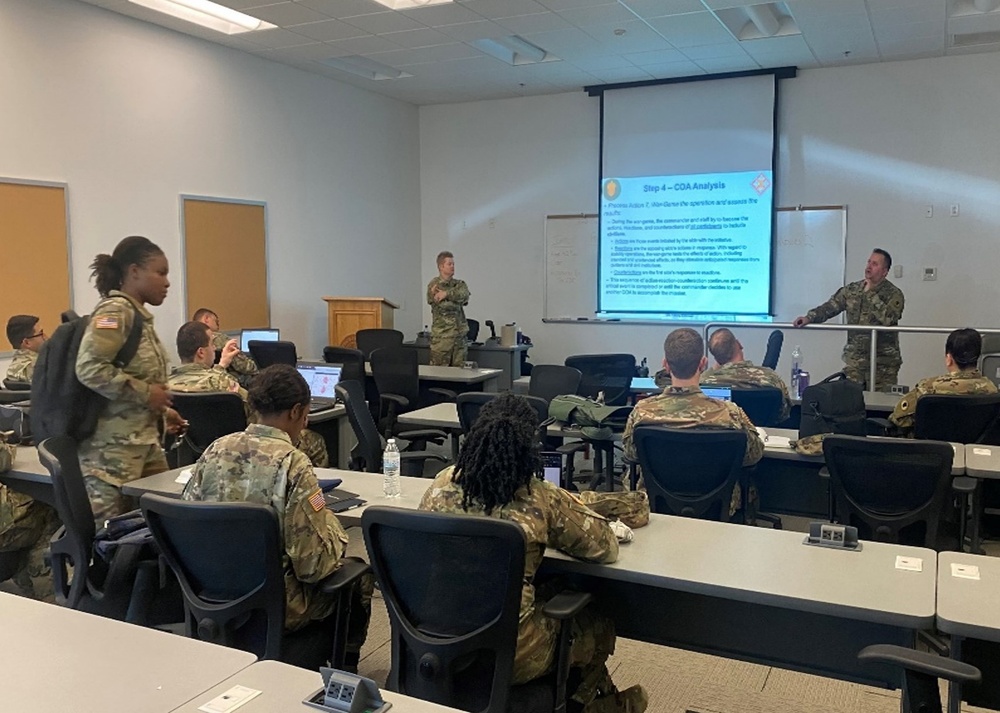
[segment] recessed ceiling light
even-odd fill
[[[266,29],[276,28],[278,26],[208,0],[129,0],[129,2],[217,31],[230,35]]]
[[[375,2],[394,10],[399,10],[410,9],[443,4],[452,2],[454,0],[375,0]]]
[[[516,35],[502,37],[477,39],[469,43],[473,46],[493,57],[514,66],[550,61],[554,61],[557,59],[543,49]]]

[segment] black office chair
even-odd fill
[[[539,364],[534,366],[529,379],[528,394],[542,399],[549,403],[556,395],[578,394],[582,377],[580,370],[570,366],[558,365]]]
[[[728,522],[732,495],[743,474],[742,464],[746,449],[747,435],[741,431],[725,429],[676,429],[658,425],[640,425],[633,430],[633,438],[652,512]]]
[[[762,366],[772,369],[776,369],[780,356],[781,350],[783,343],[783,332],[780,330],[773,330],[768,338],[765,354],[761,362]]]
[[[389,348],[398,348],[402,346],[404,336],[402,332],[394,329],[363,329],[357,331],[355,336],[357,347],[363,354],[366,360],[370,358],[372,352],[378,349]]]
[[[388,611],[392,628],[391,665],[387,686],[391,690],[461,710],[491,713],[524,710],[565,711],[571,627],[567,624],[590,600],[590,594],[562,593],[543,606],[545,615],[561,622],[554,684],[544,679],[516,687],[511,685],[525,563],[525,539],[520,525],[492,518],[442,514],[376,506],[367,508],[361,517],[365,541]]]
[[[624,405],[629,404],[631,383],[635,373],[636,363],[634,355],[628,354],[590,354],[566,357],[565,365],[578,369],[581,373],[581,382],[577,392],[581,396],[596,399],[603,393],[605,405]]]
[[[1000,445],[1000,394],[968,395],[943,395],[931,394],[920,397],[917,402],[915,426],[915,435],[917,439],[946,441],[966,444],[973,443]]]
[[[31,388],[30,382],[17,381],[6,378],[3,381],[5,389],[11,391],[30,392]],[[26,398],[22,394],[22,398]]]
[[[293,632],[285,632],[285,592],[283,560],[284,548],[276,512],[268,505],[243,502],[195,502],[147,494],[139,500],[143,514],[159,548],[180,583],[186,610],[186,635],[192,638],[248,651],[263,659],[273,659],[315,670],[331,661],[334,668],[343,668],[352,589],[369,567],[362,562],[347,559],[332,575],[318,585],[325,594],[336,595],[337,604],[331,617]]]
[[[959,539],[944,526],[946,510],[951,507],[953,447],[948,443],[933,441],[914,441],[906,439],[829,435],[823,441],[825,461],[830,474],[836,515],[840,523],[857,527],[860,539],[928,547],[937,550],[958,549]]]
[[[858,653],[858,660],[863,664],[887,665],[900,669],[901,673],[900,689],[903,694],[900,709],[904,713],[943,713],[938,678],[963,685],[987,680],[975,666],[931,653],[895,645],[869,645]],[[969,701],[973,705],[996,708],[995,697],[989,706]]]
[[[398,415],[441,401],[454,401],[457,395],[454,391],[442,388],[429,388],[426,402],[421,395],[419,373],[418,354],[416,350],[403,347],[375,349],[369,356],[373,378],[379,393],[380,405],[380,430],[385,438],[402,436],[403,429],[398,424]]]
[[[217,438],[245,430],[247,426],[246,408],[242,398],[237,394],[229,392],[211,392],[191,393],[173,392],[173,408],[190,423],[177,450],[176,463],[172,466],[180,467],[194,463],[200,456]]]
[[[295,344],[289,341],[273,341],[251,340],[247,343],[250,355],[259,368],[263,369],[274,364],[286,364],[294,367],[297,362],[297,354]]]
[[[352,450],[349,465],[350,469],[372,473],[381,473],[385,444],[367,407],[360,383],[353,380],[341,380],[335,388],[337,397],[345,406],[357,443]],[[425,451],[404,450],[400,453],[401,461],[401,475],[422,477],[425,462],[430,459],[445,462],[445,458],[438,454]],[[432,428],[407,432],[415,440],[441,439],[445,436],[444,432]]]
[[[467,335],[467,339],[470,344],[476,343],[480,328],[480,324],[478,320],[467,318],[468,330]]]
[[[468,392],[457,395],[456,402],[460,425],[464,434],[468,434],[479,415],[480,410],[488,403],[498,397],[498,393]],[[529,396],[522,396],[536,412],[539,425],[539,440],[544,441],[546,423],[548,416],[548,403],[541,398]]]
[[[51,474],[56,510],[62,525],[50,539],[51,563],[56,602],[62,606],[143,625],[159,621],[180,620],[173,615],[180,600],[170,602],[172,593],[169,585],[161,591],[158,557],[146,547],[119,547],[110,563],[95,554],[94,546],[96,531],[93,512],[86,490],[78,458],[77,442],[68,435],[45,439],[38,447],[39,459]]]
[[[783,394],[781,390],[775,387],[731,387],[731,400],[742,408],[754,425],[763,427],[777,426],[780,421],[781,412],[783,404]]]
[[[61,323],[66,323],[74,320],[80,317],[75,311],[70,309],[62,312],[60,316]]]
[[[341,380],[352,380],[364,383],[366,379],[364,354],[358,349],[332,346],[328,346],[323,348],[323,358],[326,363],[342,364]]]
[[[32,441],[32,436],[30,424],[30,409],[12,405],[0,405],[0,433],[7,432],[13,432],[13,438],[11,442],[23,445],[29,445]]]

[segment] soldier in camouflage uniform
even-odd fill
[[[192,320],[206,324],[212,332],[212,349],[225,354],[227,347],[236,347],[236,351],[230,359],[224,368],[244,387],[248,387],[252,376],[258,372],[258,368],[253,358],[238,349],[238,341],[230,337],[220,330],[220,320],[216,313],[206,308],[199,308],[193,315]]]
[[[108,399],[93,435],[79,444],[79,459],[98,528],[108,518],[135,508],[135,499],[122,495],[120,488],[126,482],[167,470],[159,429],[165,419],[167,431],[176,432],[183,428],[183,421],[172,408],[167,388],[168,356],[154,329],[153,317],[145,305],[159,306],[165,299],[169,285],[167,260],[162,251],[145,237],[133,236],[121,241],[112,255],[98,255],[92,265],[97,287],[104,299],[95,308],[80,344],[76,366],[77,377],[81,383]],[[112,363],[130,335],[136,313],[143,316],[142,334],[135,357],[121,369]]]
[[[716,361],[716,368],[702,372],[699,383],[706,385],[718,385],[745,388],[770,387],[778,389],[782,392],[782,407],[778,422],[784,421],[790,416],[791,402],[786,385],[776,372],[766,367],[754,365],[745,358],[742,345],[728,328],[722,328],[715,331],[709,339],[709,350]]]
[[[239,501],[270,505],[277,514],[285,552],[283,558],[286,599],[286,631],[298,630],[310,623],[325,620],[335,612],[336,598],[323,593],[317,584],[338,570],[348,544],[348,536],[335,515],[327,508],[313,468],[307,457],[293,445],[307,421],[310,396],[308,385],[292,366],[274,365],[261,371],[255,379],[250,392],[251,404],[260,415],[260,422],[249,425],[245,431],[218,438],[201,456],[183,493],[184,499],[216,502]],[[348,632],[348,665],[356,668],[361,647],[367,634],[373,579],[368,575],[356,589]]]
[[[514,664],[514,684],[522,684],[546,674],[553,666],[559,622],[546,617],[542,611],[544,601],[554,593],[543,587],[536,589],[533,581],[547,546],[588,561],[607,563],[617,560],[619,543],[608,521],[567,492],[535,476],[542,471],[536,440],[538,420],[534,410],[520,397],[506,393],[484,406],[466,440],[456,465],[440,471],[423,497],[419,508],[437,512],[495,517],[516,523],[523,529],[526,539],[525,567],[520,608],[519,629]],[[588,608],[572,622],[571,665],[580,669],[581,681],[576,690],[568,693],[587,713],[642,712],[649,703],[645,692],[639,685],[618,693],[605,664],[614,651],[615,637],[613,623]],[[620,502],[605,504],[613,510],[619,506],[630,513],[631,524],[638,526],[648,521],[648,500],[629,500],[630,493],[618,493],[612,496]]]
[[[427,303],[431,306],[432,320],[430,350],[430,364],[440,366],[462,366],[466,359],[468,326],[463,307],[468,304],[470,294],[466,282],[454,278],[455,267],[454,258],[451,252],[443,251],[436,257],[439,275],[431,280],[427,288]]]
[[[179,392],[212,392],[224,391],[238,394],[246,405],[248,423],[257,420],[257,416],[250,407],[248,393],[227,371],[232,359],[240,353],[233,340],[229,340],[225,345],[218,365],[213,364],[215,356],[211,329],[203,322],[192,321],[181,326],[177,336],[177,351],[183,365],[174,369],[167,383],[169,390]],[[318,433],[303,428],[297,447],[308,456],[314,467],[329,467],[329,459],[325,441]]]
[[[45,563],[45,556],[48,551],[50,537],[59,526],[58,518],[53,508],[0,484],[0,551],[5,553],[28,549],[22,567],[11,578],[24,595],[52,602],[54,593],[50,567]],[[0,473],[10,470],[16,455],[16,447],[0,439]]]
[[[946,340],[945,365],[948,373],[940,376],[923,379],[899,401],[889,419],[895,428],[896,435],[912,437],[915,429],[917,403],[920,397],[929,394],[970,395],[997,393],[997,388],[992,381],[982,375],[977,368],[982,346],[981,336],[976,330],[967,328],[953,331]]]
[[[851,283],[841,288],[826,302],[794,320],[793,325],[798,328],[811,323],[822,323],[845,311],[848,324],[896,326],[904,310],[904,296],[901,290],[886,279],[892,262],[889,253],[881,249],[875,249],[867,262],[864,280]],[[877,391],[886,390],[896,383],[901,362],[898,333],[878,333],[876,351],[876,380],[874,387],[869,383],[871,335],[866,331],[850,332],[843,352],[844,370],[847,376],[867,389]]]
[[[6,380],[30,385],[39,352],[46,339],[43,329],[37,329],[39,318],[32,315],[15,315],[8,320],[6,331],[8,339],[12,346],[16,350],[7,371]]]
[[[623,435],[623,445],[626,456],[633,460],[638,460],[632,433],[637,426],[647,424],[660,424],[673,428],[712,428],[742,430],[747,434],[746,452],[743,461],[744,466],[756,464],[763,455],[763,444],[754,425],[740,407],[731,402],[713,399],[704,395],[699,388],[699,378],[707,365],[702,337],[691,328],[681,328],[669,333],[664,344],[664,364],[671,375],[672,384],[660,394],[639,401],[628,418]],[[734,517],[742,502],[740,487],[737,483],[732,494],[729,516]]]

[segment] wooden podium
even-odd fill
[[[335,346],[356,348],[355,334],[358,330],[376,328],[393,328],[393,311],[399,306],[382,297],[328,297],[322,297],[328,306],[328,345]]]

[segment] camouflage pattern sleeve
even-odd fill
[[[763,443],[754,425],[744,411],[737,405],[730,402],[726,402],[731,408],[734,416],[741,429],[747,433],[747,442],[746,451],[743,462],[743,466],[748,466],[753,465],[760,461],[763,455],[764,447]]]
[[[844,286],[838,290],[828,301],[807,312],[806,316],[811,323],[822,323],[843,312],[847,306],[847,302],[848,286]]]
[[[633,409],[627,419],[622,438],[623,448],[625,456],[633,461],[637,459],[637,454],[634,442],[634,432],[640,413],[638,409]]]
[[[633,529],[640,528],[649,523],[650,509],[647,493],[641,490],[634,491],[606,492],[585,490],[574,494],[583,504],[606,519],[618,519]]]
[[[924,379],[918,383],[914,389],[902,396],[889,417],[889,421],[894,425],[896,434],[903,436],[911,436],[914,429],[917,404],[920,397],[928,392],[927,388],[928,384],[933,379]]]
[[[467,305],[469,301],[470,293],[466,283],[462,280],[458,280],[452,279],[452,285],[447,289],[448,295],[446,299],[461,306]]]
[[[533,487],[540,487],[550,498],[548,537],[548,545],[570,555],[584,560],[603,563],[615,562],[619,552],[618,542],[606,519],[591,510],[567,491],[557,488],[549,483],[542,481]]]
[[[0,441],[0,473],[9,471],[12,467],[16,454],[16,446],[2,441]]]
[[[426,295],[426,300],[429,305],[433,306],[437,303],[434,298],[434,294],[440,281],[440,277],[434,277],[428,284]]]
[[[905,299],[902,291],[886,281],[884,289],[878,289],[870,292],[871,313],[878,323],[887,326],[893,326],[898,324],[903,312]]]
[[[233,357],[227,370],[242,375],[250,375],[258,373],[258,368],[254,360],[246,353],[241,351]],[[232,337],[223,332],[219,332],[214,334],[213,341],[213,349],[219,351],[223,349],[225,345]]]
[[[20,349],[15,351],[14,356],[7,370],[6,379],[13,382],[30,383],[32,379],[33,373],[37,360],[38,354],[29,350]]]
[[[145,405],[148,401],[150,385],[143,380],[132,377],[112,363],[125,343],[132,328],[135,312],[132,306],[125,299],[109,299],[101,303],[93,313],[80,344],[76,366],[77,379],[84,385],[110,400],[123,400]]]
[[[315,583],[332,574],[337,568],[348,544],[348,536],[335,515],[327,508],[314,471],[306,456],[300,452],[293,450],[289,467],[284,520],[284,538],[285,546],[297,579],[307,583]]]

